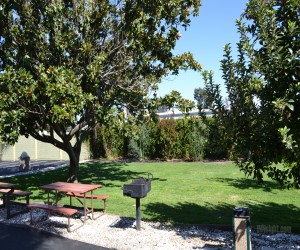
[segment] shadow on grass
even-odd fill
[[[280,186],[277,182],[273,181],[265,181],[262,183],[261,183],[254,179],[248,179],[244,178],[240,179],[228,178],[212,178],[208,180],[215,181],[223,183],[226,183],[226,185],[229,185],[239,189],[250,189],[248,188],[256,189],[260,189],[266,192],[270,192],[273,190],[281,190],[285,189],[284,187]]]
[[[124,169],[124,166],[127,166],[127,163],[117,162],[101,162],[103,163],[95,162],[91,162],[89,163],[85,163],[80,166],[79,174],[79,178],[82,183],[97,183],[104,184],[105,181],[105,186],[110,187],[118,187],[122,186],[113,182],[121,182],[123,183],[131,181],[131,180],[140,176],[146,176],[147,172],[137,172]],[[110,180],[112,182],[106,182]]]
[[[233,216],[233,212],[235,205],[226,203],[216,205],[207,203],[202,206],[194,203],[178,203],[172,206],[158,202],[146,204],[144,213],[151,217],[152,220],[166,223],[170,223],[174,225],[179,224],[189,224],[226,230],[231,230]],[[251,222],[252,226],[262,225],[269,226],[271,221],[272,225],[276,225],[280,227],[290,226],[293,232],[300,233],[300,209],[293,205],[280,205],[275,203],[247,204],[245,206],[249,207]]]
[[[140,175],[146,174],[143,172],[135,172],[123,169],[123,167],[127,165],[126,163],[112,162],[88,162],[80,165],[79,170],[79,175],[78,173],[80,183],[92,183],[103,184],[104,181],[106,181],[105,186],[110,187],[119,187],[122,185],[115,184],[116,181],[125,182]],[[18,189],[29,190],[35,193],[31,196],[31,200],[41,200],[45,199],[45,191],[41,190],[40,187],[47,184],[60,181],[64,182],[68,179],[69,175],[69,166],[64,168],[58,169],[46,172],[42,172],[34,174],[17,176],[4,179],[0,180],[4,182],[14,183],[18,184]],[[50,192],[50,201],[55,200],[55,194]]]
[[[18,185],[17,188],[20,189],[34,192],[34,194],[30,196],[31,201],[32,200],[43,200],[45,197],[45,191],[41,190],[40,186],[48,184],[54,182],[62,181],[66,181],[68,178],[68,167],[64,168],[63,168],[46,172],[41,172],[34,174],[17,176],[3,179],[1,181],[5,182],[14,183]]]
[[[115,181],[123,183],[121,184],[130,183],[134,179],[139,177],[143,177],[148,178],[148,172],[142,171],[133,171],[123,168],[129,164],[122,162],[101,162],[103,163],[95,162],[91,162],[89,163],[81,164],[79,172],[79,178],[82,183],[97,183],[104,184],[105,181],[105,186],[110,187],[120,187],[121,185],[114,184]],[[158,181],[167,181],[167,179],[154,178],[153,180]],[[106,182],[110,180],[112,182]]]
[[[87,184],[95,183],[104,185],[107,187],[121,187],[123,184],[131,182],[132,179],[143,176],[143,177],[147,177],[148,172],[140,171],[133,171],[123,168],[128,165],[126,162],[87,162],[80,165],[78,174],[80,183],[89,183]],[[41,190],[40,186],[59,181],[65,182],[69,176],[69,166],[64,168],[58,169],[46,172],[42,172],[34,174],[17,176],[4,179],[0,180],[4,182],[14,183],[18,184],[18,189],[28,190],[34,192],[34,194],[30,196],[32,200],[41,200],[45,199],[45,191]],[[50,200],[55,200],[54,193],[50,193]],[[166,181],[166,179],[155,178],[155,180],[160,181]]]

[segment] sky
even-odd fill
[[[239,18],[246,6],[247,0],[202,0],[199,16],[196,17],[192,17],[190,26],[187,29],[180,32],[182,36],[177,42],[174,52],[175,54],[179,54],[190,51],[198,62],[202,64],[204,70],[212,70],[214,73],[214,81],[222,86],[222,95],[225,96],[226,94],[222,78],[222,73],[220,69],[220,62],[223,58],[223,49],[226,44],[230,43],[233,51],[236,50],[236,44],[239,40],[239,34],[238,34],[235,21]],[[163,96],[169,93],[173,90],[179,91],[184,99],[194,100],[194,89],[199,87],[204,88],[204,83],[200,73],[189,70],[187,71],[180,71],[179,75],[175,76],[171,75],[165,78],[159,85],[158,96]]]

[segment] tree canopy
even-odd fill
[[[201,2],[197,0],[164,0],[160,1],[146,0],[18,0],[9,0],[0,2],[0,132],[3,142],[14,144],[20,135],[31,136],[41,141],[50,143],[67,152],[70,158],[70,181],[78,181],[78,164],[81,146],[89,131],[100,123],[105,123],[105,119],[116,109],[120,110],[125,107],[129,110],[133,110],[147,107],[147,93],[160,79],[170,73],[177,74],[180,69],[200,69],[200,64],[196,62],[191,54],[174,55],[172,51],[180,37],[179,28],[189,26],[191,15],[198,15]]]
[[[229,44],[225,46],[224,55],[221,66],[230,104],[230,109],[226,109],[222,102],[219,85],[214,83],[212,72],[204,72],[204,77],[208,97],[207,101],[225,130],[227,139],[231,144],[234,158],[239,167],[248,175],[252,175],[259,180],[263,180],[264,173],[283,184],[299,186],[300,182],[300,0],[288,0],[284,1],[276,0],[249,0],[245,11],[237,22],[237,26],[241,41],[237,42],[238,56],[236,61],[232,55],[232,50]]]
[[[183,98],[179,92],[174,90],[173,89],[170,93],[158,99],[157,102],[158,104],[167,108],[167,110],[173,110],[175,108],[179,110],[182,114],[186,114],[190,112],[195,106],[194,102],[190,100]]]

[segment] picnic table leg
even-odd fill
[[[67,231],[70,232],[71,232],[70,225],[70,216],[68,216],[68,226]]]
[[[3,205],[1,206],[6,207],[6,194],[3,193],[2,200],[3,198]]]
[[[84,193],[84,224],[86,221],[86,212],[87,214],[86,207],[86,193]]]
[[[30,224],[33,225],[32,211],[32,209],[30,209]]]
[[[13,188],[8,192],[7,192],[5,199],[5,204],[7,212],[7,218],[8,220],[11,216],[10,210],[11,208],[11,204],[10,200],[11,198],[10,194],[14,192],[14,188]]]
[[[7,217],[8,220],[10,217],[10,196],[8,192],[6,195],[6,202],[5,200],[6,203]]]
[[[47,201],[48,205],[50,205],[50,198],[49,193],[50,191],[49,190],[47,191],[48,203]]]
[[[106,211],[106,199],[104,199],[104,214]]]
[[[29,205],[29,195],[26,195],[26,205]]]
[[[91,191],[91,200],[92,214],[92,218],[94,221],[94,202],[93,199],[94,201],[93,196],[93,191]]]
[[[56,207],[58,203],[58,191],[56,189],[56,193],[55,197],[56,195],[55,202]]]

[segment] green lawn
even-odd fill
[[[100,194],[109,193],[107,212],[113,214],[135,218],[135,200],[128,197],[123,196],[122,186],[137,177],[142,176],[146,177],[148,172],[152,173],[154,177],[151,191],[146,198],[141,199],[141,214],[142,220],[148,220],[172,223],[199,224],[224,224],[231,225],[234,206],[248,206],[250,211],[252,228],[258,225],[290,226],[293,232],[300,233],[300,190],[289,190],[280,188],[275,182],[267,179],[263,186],[251,179],[246,177],[231,163],[174,163],[168,162],[146,163],[125,163],[103,162],[101,163],[85,163],[80,166],[79,180],[83,183],[99,183],[104,186],[95,193]],[[43,173],[16,177],[3,180],[7,182],[18,183],[20,188],[33,191],[31,201],[42,201],[46,199],[45,193],[38,187],[55,181],[63,181],[67,180],[68,168]],[[62,198],[61,203],[68,204],[68,198]]]

